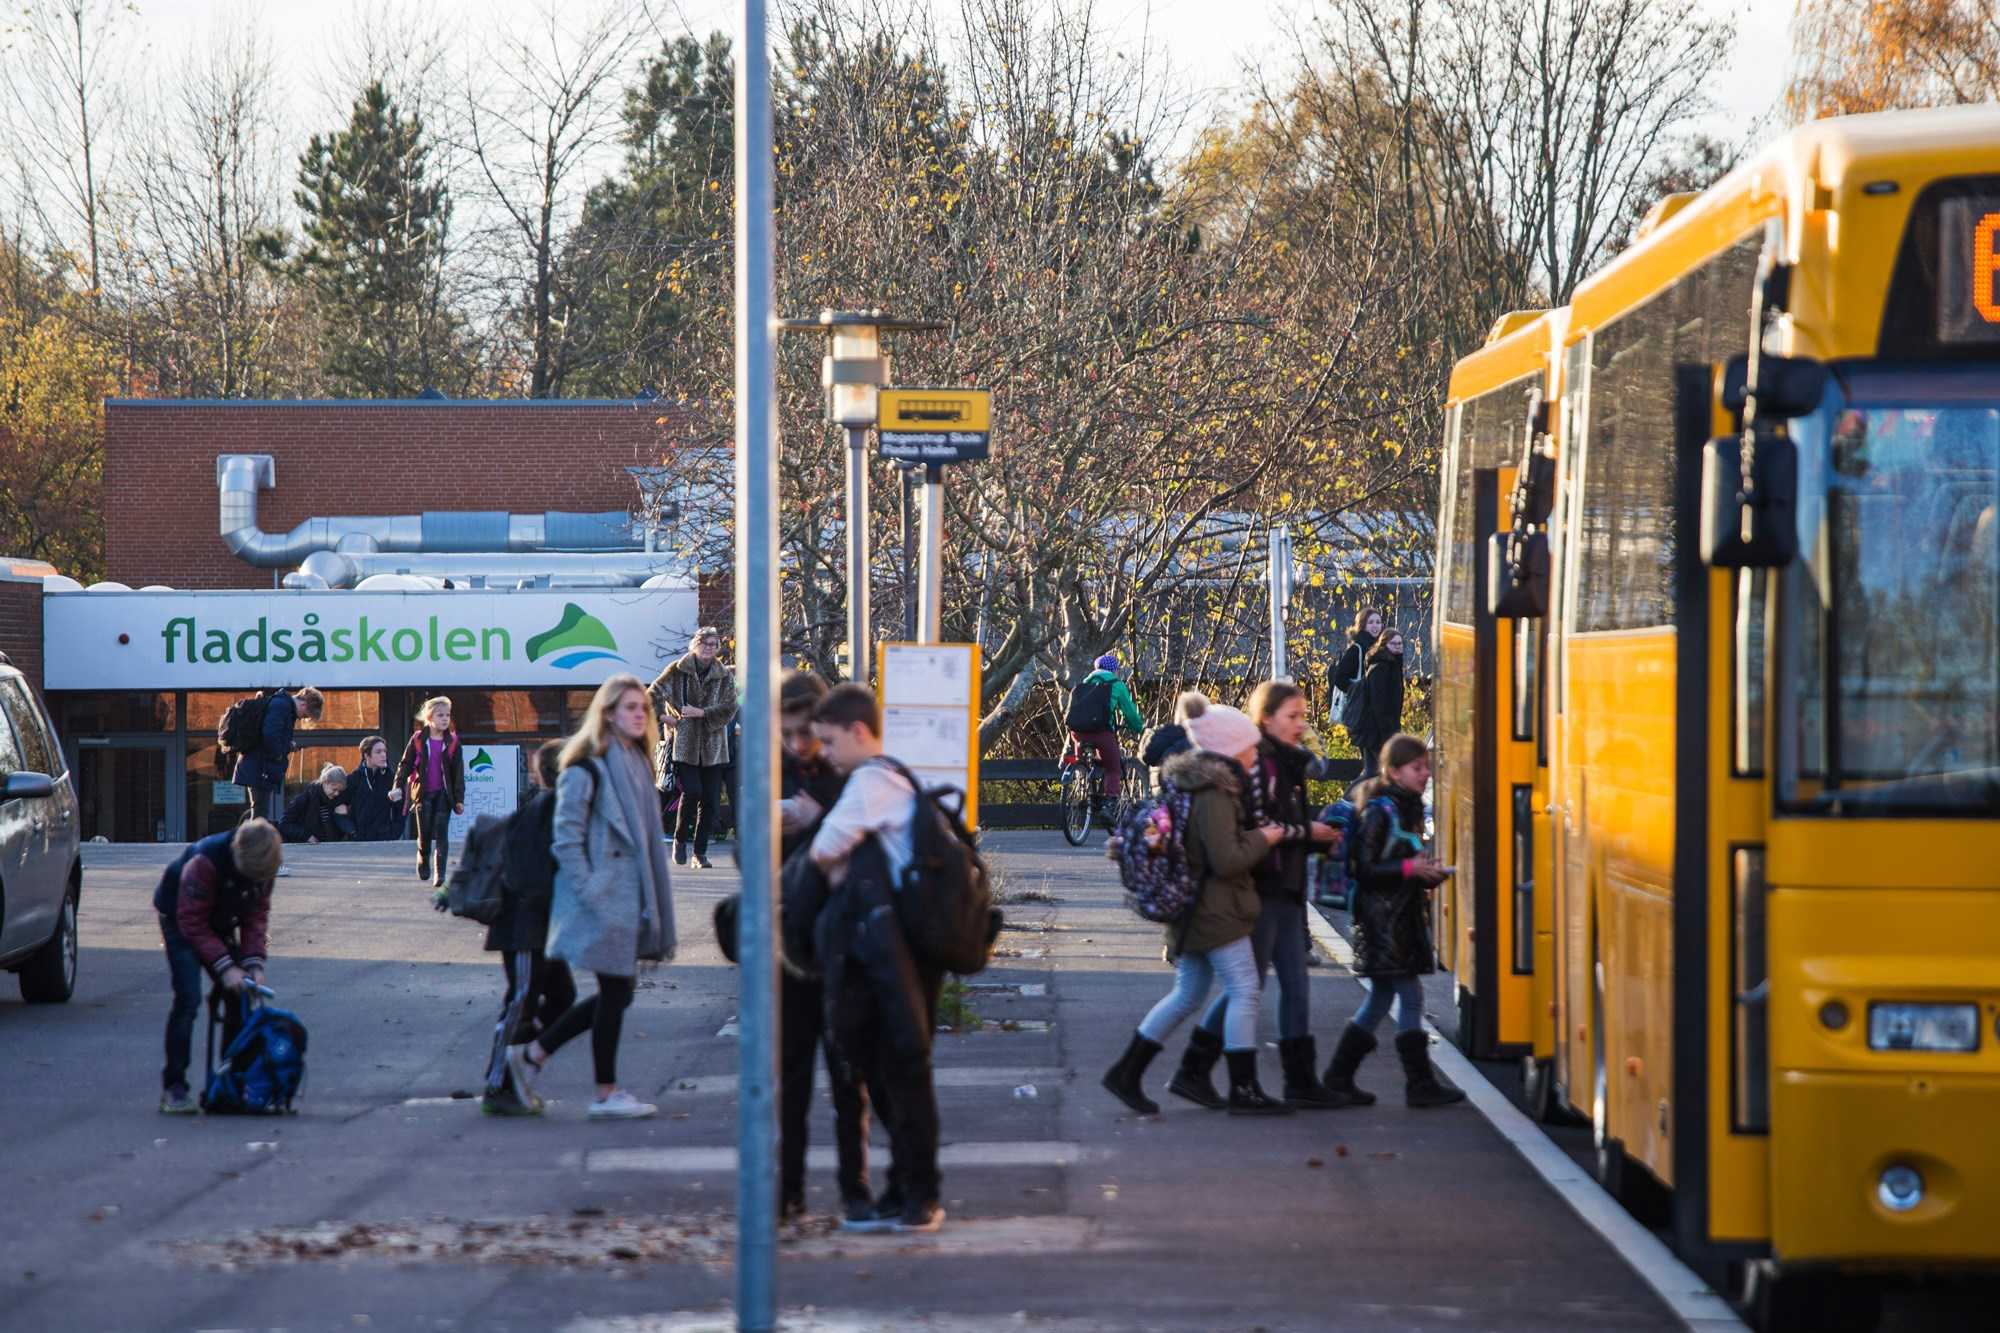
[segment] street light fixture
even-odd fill
[[[942,321],[904,319],[888,316],[880,309],[854,311],[822,310],[817,318],[779,320],[781,331],[819,333],[829,340],[822,366],[827,421],[845,430],[849,452],[846,481],[848,588],[848,679],[867,680],[871,628],[870,603],[869,477],[867,467],[867,432],[878,423],[880,388],[890,383],[890,359],[881,349],[882,333],[939,331],[948,326]]]

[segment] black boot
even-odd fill
[[[1396,1038],[1396,1047],[1406,1075],[1406,1105],[1415,1108],[1438,1107],[1465,1101],[1466,1094],[1440,1077],[1432,1065],[1428,1054],[1429,1038],[1423,1031],[1399,1032]]]
[[[1216,1092],[1211,1081],[1211,1072],[1223,1054],[1221,1039],[1197,1027],[1192,1034],[1178,1070],[1169,1084],[1168,1091],[1207,1109],[1224,1109],[1227,1104]]]
[[[1351,1023],[1346,1026],[1322,1080],[1323,1089],[1343,1106],[1364,1106],[1376,1103],[1375,1095],[1355,1085],[1354,1076],[1360,1064],[1377,1046],[1376,1039],[1367,1031]]]
[[[1102,1085],[1127,1106],[1142,1115],[1152,1116],[1160,1113],[1160,1106],[1145,1096],[1142,1085],[1144,1071],[1163,1047],[1136,1031],[1125,1051],[1102,1079]]]
[[[1291,1113],[1293,1108],[1267,1095],[1258,1082],[1256,1070],[1256,1050],[1227,1052],[1230,1086],[1227,1109],[1231,1115],[1282,1115]]]
[[[1311,1035],[1280,1039],[1279,1050],[1283,1075],[1283,1099],[1287,1105],[1302,1109],[1337,1109],[1346,1103],[1326,1092],[1315,1075],[1316,1059],[1315,1040]]]

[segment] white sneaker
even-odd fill
[[[540,1068],[527,1058],[528,1047],[526,1043],[506,1047],[505,1059],[516,1090],[524,1100],[529,1100],[534,1094],[534,1085],[541,1072]]]
[[[287,877],[291,876],[293,872],[289,866],[281,864],[276,873],[276,877]]]
[[[587,1112],[587,1119],[639,1119],[652,1117],[657,1114],[657,1106],[640,1102],[627,1091],[620,1089],[606,1097],[592,1101]]]

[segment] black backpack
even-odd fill
[[[1081,733],[1105,732],[1111,728],[1111,698],[1114,679],[1108,678],[1100,680],[1086,680],[1073,691],[1064,723],[1070,731]]]
[[[504,871],[509,816],[479,815],[465,838],[460,857],[452,872],[447,891],[447,904],[451,913],[489,926],[503,910],[505,886]]]
[[[262,730],[273,691],[262,691],[257,694],[232,702],[218,721],[216,766],[219,774],[226,777],[230,774],[237,759],[257,749],[262,741]]]
[[[984,971],[1001,925],[1001,914],[994,905],[989,873],[963,820],[963,793],[927,790],[905,766],[884,756],[883,762],[907,780],[916,796],[911,825],[912,854],[910,865],[896,895],[897,910],[912,952],[920,959],[964,977]],[[947,795],[959,797],[956,809],[944,802]]]

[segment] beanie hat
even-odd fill
[[[1106,653],[1095,660],[1095,667],[1102,670],[1116,672],[1120,666],[1120,661],[1115,653]]]
[[[1201,749],[1232,757],[1257,744],[1261,738],[1261,731],[1248,716],[1236,708],[1210,703],[1198,713],[1191,710],[1185,725],[1196,746]]]

